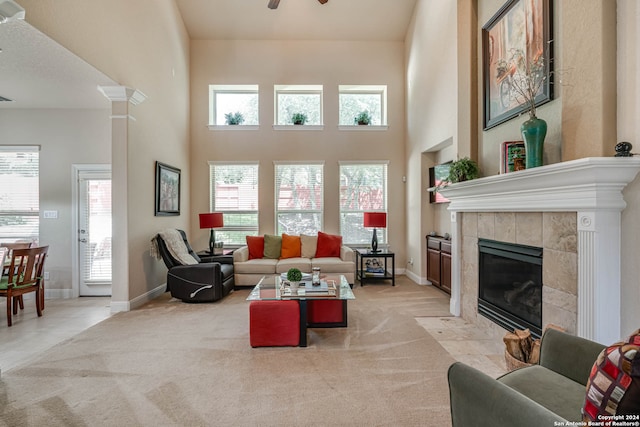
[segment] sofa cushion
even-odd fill
[[[264,257],[264,236],[246,236],[246,240],[249,253],[249,259],[259,259]]]
[[[264,237],[264,258],[275,259],[279,259],[281,254],[282,237],[280,236],[265,234]]]
[[[609,416],[627,414],[640,414],[640,330],[636,330],[626,341],[616,343],[602,350],[593,366],[586,389],[586,396],[583,409],[583,421],[588,423],[602,421],[602,416]]]
[[[340,257],[340,249],[342,245],[342,236],[338,235],[333,235],[321,232],[318,232],[318,239],[315,257]]]
[[[542,366],[535,365],[529,367],[518,369],[502,376],[498,380],[558,415],[569,421],[577,421],[581,419],[580,410],[584,401],[584,386],[564,376]]]
[[[278,264],[278,260],[274,259],[263,258],[242,262],[234,262],[234,269],[236,274],[260,274],[264,275],[269,274],[276,274],[276,265]]]
[[[313,258],[311,261],[311,265],[313,268],[318,267],[320,268],[322,274],[327,273],[338,273],[343,274],[348,271],[354,271],[354,264],[351,262],[344,262],[341,258],[337,257],[324,257],[322,258]]]
[[[290,235],[283,233],[282,236],[282,243],[280,259],[299,257],[301,256],[301,240],[300,236]]]
[[[296,257],[292,258],[280,259],[276,267],[276,273],[285,273],[291,268],[295,268],[299,269],[303,273],[311,273],[311,260],[307,258]]]
[[[314,236],[301,234],[300,236],[301,242],[301,256],[307,258],[311,258],[315,257],[318,237]]]

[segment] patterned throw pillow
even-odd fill
[[[591,371],[588,383],[587,383],[585,404],[582,410],[583,414],[583,421],[601,422],[605,421],[607,416],[630,414],[640,414],[640,329],[632,334],[626,341],[617,343],[604,349],[598,357]]]

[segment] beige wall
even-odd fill
[[[41,215],[40,224],[39,244],[50,245],[45,270],[51,274],[46,284],[47,296],[71,297],[73,266],[71,255],[76,235],[73,230],[72,193],[74,183],[72,175],[72,164],[108,164],[111,160],[111,140],[109,110],[76,110],[54,109],[29,110],[24,109],[9,110],[3,109],[0,115],[0,127],[2,131],[2,144],[15,145],[40,145],[40,211],[53,210],[58,212],[57,219],[44,219]],[[105,107],[109,103],[105,99]]]
[[[148,254],[150,239],[160,230],[168,227],[189,228],[190,189],[189,184],[189,51],[188,36],[173,0],[113,0],[106,2],[80,2],[72,0],[18,0],[19,4],[25,8],[28,22],[122,85],[137,89],[146,94],[149,99],[137,106],[130,106],[129,111],[137,120],[129,120],[126,131],[127,139],[123,157],[112,164],[114,177],[127,176],[126,184],[117,185],[118,180],[114,179],[114,195],[127,202],[113,205],[114,227],[114,269],[113,304],[126,309],[133,299],[135,304],[144,300],[144,295],[164,283],[166,271],[162,263],[151,259]],[[182,215],[178,217],[154,217],[154,164],[156,159],[182,169]]]
[[[407,254],[414,259],[414,265],[407,265],[407,272],[414,280],[426,283],[425,235],[433,229],[442,234],[448,231],[448,216],[445,205],[429,205],[428,180],[428,168],[440,162],[456,159],[458,143],[457,124],[457,43],[456,2],[432,2],[418,0],[405,42],[405,56],[407,101],[407,216]],[[447,219],[443,224],[442,217]]]
[[[209,211],[209,161],[259,161],[260,187],[260,233],[274,233],[274,161],[324,160],[325,198],[324,231],[339,234],[339,161],[388,160],[388,232],[391,248],[397,253],[396,266],[402,268],[405,263],[405,193],[402,178],[405,174],[403,46],[402,42],[376,43],[292,41],[212,41],[192,40],[191,45],[191,130],[192,137],[191,166],[192,179],[191,234],[195,236],[193,243],[196,248],[206,248],[209,232],[198,228],[197,213]],[[209,113],[208,105],[209,99],[208,88],[209,84],[259,84],[260,124],[259,130],[212,131],[207,128]],[[324,129],[317,131],[282,131],[273,129],[274,84],[321,84],[324,88]],[[368,84],[387,85],[388,97],[388,131],[338,131],[338,88],[339,84]]]

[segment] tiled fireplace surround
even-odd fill
[[[640,159],[628,158],[586,158],[503,175],[494,176],[452,185],[441,192],[452,201],[449,207],[452,223],[452,274],[451,313],[501,337],[505,330],[477,313],[478,283],[478,239],[483,238],[543,248],[543,327],[551,323],[562,327],[571,333],[603,343],[617,341],[620,336],[620,320],[618,315],[620,308],[620,230],[621,212],[626,206],[622,196],[623,188],[633,180],[640,169]]]

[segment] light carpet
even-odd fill
[[[403,426],[450,426],[446,372],[453,359],[430,334],[415,321],[416,316],[447,316],[448,298],[435,289],[417,285],[404,277],[397,279],[395,288],[385,283],[354,287],[355,301],[348,302],[348,328],[309,329],[308,348],[251,348],[249,344],[247,290],[237,290],[219,302],[208,304],[184,304],[165,295],[134,311],[118,314],[45,352],[33,363],[4,372],[0,381],[0,425],[7,426]]]

